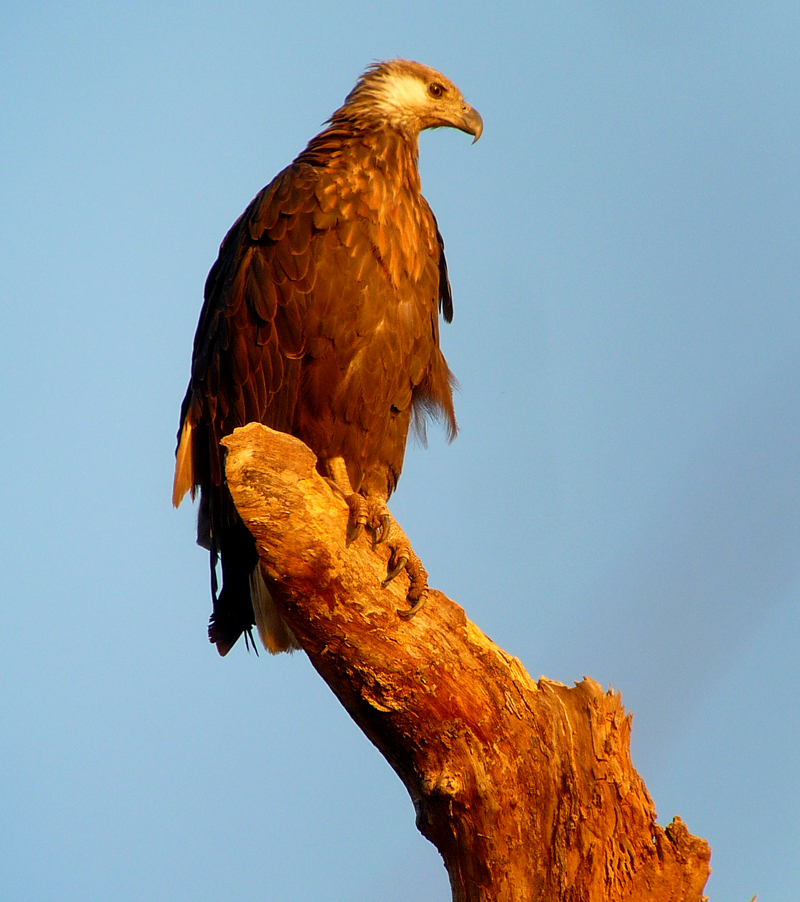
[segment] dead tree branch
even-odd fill
[[[492,643],[452,600],[432,589],[425,608],[410,621],[400,617],[408,584],[403,575],[383,590],[389,551],[364,536],[348,548],[345,539],[348,506],[316,471],[314,454],[297,439],[253,423],[226,437],[228,483],[241,517],[255,537],[274,599],[314,666],[362,730],[386,758],[405,785],[415,806],[417,827],[442,853],[456,902],[578,902],[668,902],[699,902],[709,873],[710,851],[705,841],[691,836],[679,817],[664,829],[656,824],[654,806],[629,757],[630,720],[616,695],[587,678],[572,688],[543,678],[534,683],[520,662]]]

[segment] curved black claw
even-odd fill
[[[389,535],[393,521],[391,515],[385,512],[381,517],[381,525],[380,532],[376,534],[375,544],[379,544],[385,542]]]
[[[358,539],[364,530],[364,524],[359,522],[352,525],[348,525],[347,534],[347,544],[350,545]]]
[[[366,509],[365,501],[363,497],[356,493],[350,493],[345,499],[349,509],[349,514],[347,530],[347,544],[348,546],[354,542],[361,536],[368,519],[368,513]]]
[[[417,601],[410,609],[397,609],[397,612],[400,617],[407,620],[412,618],[416,614],[423,608],[427,600],[427,593],[423,593],[421,597]]]
[[[409,559],[407,555],[401,555],[398,559],[396,566],[389,572],[381,584],[382,588],[386,588],[393,579],[406,568]]]

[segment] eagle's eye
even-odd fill
[[[431,96],[435,98],[439,98],[443,95],[445,91],[444,87],[440,84],[436,82],[432,82],[429,86],[429,92]]]

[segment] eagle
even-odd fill
[[[457,430],[453,406],[454,380],[439,346],[439,315],[451,322],[453,306],[442,237],[432,210],[422,195],[418,163],[418,138],[424,128],[454,127],[478,139],[484,127],[480,116],[451,81],[430,67],[396,58],[369,66],[320,134],[256,196],[225,237],[205,283],[204,300],[194,340],[190,381],[181,409],[173,490],[173,505],[200,490],[196,542],[210,552],[212,603],[209,638],[224,656],[243,633],[249,646],[255,625],[264,646],[273,653],[300,647],[273,605],[254,540],[237,513],[225,480],[222,437],[253,421],[298,437],[318,456],[317,470],[343,494],[349,507],[348,537],[353,540],[365,526],[392,549],[387,582],[405,567],[412,583],[408,595],[414,612],[424,600],[427,575],[385,506],[400,478],[409,428],[416,428],[424,438],[426,417],[442,420],[451,441]]]

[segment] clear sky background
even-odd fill
[[[0,9],[0,198],[3,604],[0,625],[0,895],[20,902],[135,900],[447,900],[450,890],[438,854],[415,830],[412,804],[394,773],[353,724],[303,656],[248,656],[242,643],[221,660],[205,637],[210,605],[206,554],[193,543],[194,510],[170,508],[174,442],[204,281],[223,235],[256,192],[302,149],[373,59],[404,55],[443,70],[483,115],[486,131],[477,146],[455,131],[427,132],[421,140],[422,183],[447,243],[456,319],[442,331],[445,354],[459,379],[459,439],[449,447],[435,428],[428,449],[411,448],[393,509],[439,588],[532,673],[571,683],[586,674],[619,690],[634,718],[633,757],[665,825],[676,813],[713,847],[712,902],[800,900],[800,359],[800,117],[800,5],[787,2],[576,2],[455,3],[7,2]]]

